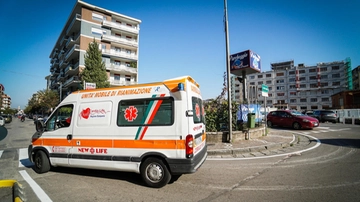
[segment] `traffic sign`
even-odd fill
[[[268,97],[268,93],[269,89],[268,91],[268,86],[264,84],[262,84],[262,96],[267,97]]]

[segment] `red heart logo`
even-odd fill
[[[87,109],[83,109],[81,113],[81,116],[86,119],[88,119],[88,118],[90,114],[90,108],[85,108]]]

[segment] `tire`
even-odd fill
[[[36,173],[40,173],[39,174],[48,172],[50,169],[50,163],[49,159],[46,154],[42,151],[40,150],[35,153],[34,162],[34,169]]]
[[[142,177],[144,182],[150,187],[156,188],[160,188],[166,185],[170,182],[171,178],[171,175],[167,167],[161,159],[152,157],[150,157],[141,163],[140,173]]]
[[[271,121],[267,121],[267,126],[271,128],[272,126],[273,128],[273,125]]]
[[[301,126],[298,122],[294,122],[293,124],[293,128],[296,130],[300,129],[301,127]]]

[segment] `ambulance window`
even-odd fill
[[[196,97],[192,97],[192,103],[193,117],[194,123],[205,123],[204,112],[202,101],[200,98]]]
[[[119,103],[118,112],[118,117],[117,122],[118,126],[155,126],[172,125],[174,121],[173,108],[174,110],[174,99],[170,97],[166,98],[156,98],[133,100],[124,100]]]
[[[59,128],[68,127],[70,126],[72,118],[73,106],[74,105],[64,105],[66,106],[62,106],[56,110],[48,120],[47,119],[46,126],[46,130],[49,131],[55,130]]]

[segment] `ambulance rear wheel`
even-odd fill
[[[34,158],[34,169],[36,173],[40,173],[39,174],[48,172],[50,169],[50,164],[49,159],[46,154],[43,151],[39,150],[41,151],[37,151]]]
[[[154,188],[159,188],[164,186],[168,184],[171,179],[171,175],[167,167],[161,159],[152,157],[148,157],[141,165],[141,170],[140,170],[142,178],[147,185]]]

